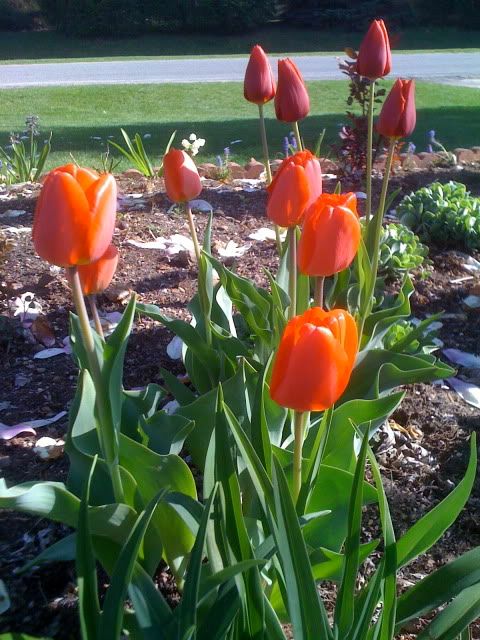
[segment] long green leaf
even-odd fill
[[[477,547],[438,569],[426,577],[399,597],[396,620],[397,633],[408,622],[429,612],[452,599],[465,589],[480,582],[480,547]]]
[[[477,463],[476,434],[473,432],[470,443],[470,458],[464,478],[450,494],[411,527],[403,537],[397,541],[397,563],[398,567],[404,566],[431,547],[452,524],[457,518],[469,498],[475,478]]]
[[[111,578],[111,583],[105,598],[100,624],[98,637],[102,640],[118,640],[121,633],[124,608],[124,602],[128,586],[131,581],[137,558],[143,538],[156,508],[167,492],[166,488],[162,489],[150,502],[138,518],[120,555]]]
[[[327,640],[331,635],[327,616],[322,602],[319,596],[295,508],[286,479],[279,461],[274,456],[273,461],[273,485],[275,508],[275,513],[270,513],[272,528],[276,543],[285,582],[288,609],[293,628],[293,637],[305,640]]]
[[[350,501],[347,538],[345,544],[345,565],[335,610],[335,625],[339,637],[346,638],[353,624],[354,618],[354,603],[355,585],[358,571],[363,499],[363,486],[369,433],[367,429],[364,436],[355,471]]]
[[[457,636],[463,632],[468,626],[480,616],[480,584],[476,584],[462,591],[446,608],[442,610],[424,630],[418,636],[418,640],[456,640]]]
[[[97,456],[95,456],[91,466],[80,505],[77,529],[76,558],[76,568],[79,604],[78,609],[79,613],[81,633],[84,640],[96,640],[100,615],[100,610],[98,598],[98,589],[95,557],[89,525],[88,510],[91,483],[97,461]]]

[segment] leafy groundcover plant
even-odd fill
[[[71,318],[71,342],[79,370],[78,388],[71,411],[67,447],[71,467],[67,483],[41,482],[9,487],[0,483],[0,507],[36,514],[69,524],[75,531],[45,551],[31,563],[76,559],[80,625],[83,640],[130,638],[142,640],[285,639],[287,622],[296,640],[391,640],[410,622],[426,616],[430,620],[418,638],[468,639],[468,625],[480,614],[480,549],[470,551],[398,594],[396,572],[429,549],[458,517],[472,490],[478,460],[474,435],[464,478],[447,497],[397,539],[379,469],[369,440],[403,399],[402,385],[448,377],[453,371],[423,348],[431,318],[393,341],[389,332],[410,318],[411,280],[406,272],[399,293],[386,296],[379,273],[382,224],[391,164],[397,139],[411,134],[414,124],[413,84],[398,80],[379,117],[389,142],[389,154],[378,211],[371,211],[371,155],[368,151],[366,224],[360,225],[355,194],[322,193],[320,162],[304,148],[298,121],[308,113],[309,98],[298,68],[290,61],[280,64],[276,111],[296,132],[299,152],[286,158],[269,187],[267,214],[273,222],[288,229],[286,241],[280,247],[278,274],[267,274],[270,285],[266,290],[230,270],[211,255],[211,219],[200,247],[189,202],[202,187],[191,156],[173,148],[164,157],[165,186],[171,199],[183,206],[194,244],[198,271],[198,291],[190,302],[191,322],[167,318],[156,305],[138,304],[134,295],[114,333],[106,339],[91,329],[83,295],[108,286],[107,259],[114,225],[116,193],[114,178],[68,164],[48,175],[36,208],[33,238],[38,255],[68,271],[76,312]],[[122,383],[123,359],[136,312],[155,318],[181,338],[188,385],[164,370],[164,387],[152,383],[141,390],[125,390]],[[389,39],[382,21],[373,22],[357,58],[371,84],[390,71]],[[160,561],[168,563],[182,597],[178,607],[172,611],[154,583]],[[377,504],[380,526],[378,539],[362,543],[362,512],[366,504]],[[203,474],[202,496],[198,497],[192,472],[179,454],[185,448]],[[322,580],[336,584],[335,610],[328,610],[317,588]],[[100,606],[97,564],[111,577]],[[373,553],[374,569],[357,588],[357,578],[365,560]],[[160,408],[173,396],[179,406],[172,415]],[[61,241],[54,232],[61,219],[66,231]],[[373,109],[369,109],[369,141],[373,130]],[[273,98],[269,81],[265,102]]]

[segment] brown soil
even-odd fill
[[[0,421],[7,424],[48,417],[69,408],[77,378],[76,366],[67,354],[44,360],[33,359],[33,355],[43,348],[10,312],[9,302],[26,291],[34,293],[59,347],[68,333],[68,319],[71,303],[66,279],[35,255],[29,233],[12,236],[16,243],[0,270],[0,311],[7,324],[0,331]],[[400,434],[397,443],[417,442],[429,453],[428,461],[406,462],[391,456],[383,469],[395,526],[398,535],[449,492],[464,474],[470,433],[480,428],[480,414],[452,391],[435,385],[413,385],[407,389],[407,396],[394,418],[402,427],[419,429],[423,435],[416,439]],[[134,289],[142,302],[157,303],[168,316],[186,317],[185,306],[195,290],[195,268],[183,256],[168,261],[155,250],[141,249],[128,244],[128,240],[146,240],[175,233],[188,235],[187,223],[179,213],[169,213],[170,204],[159,184],[149,185],[142,179],[121,176],[118,181],[123,194],[141,193],[143,198],[122,200],[114,240],[120,249],[120,264],[111,289],[99,299],[102,311],[122,311],[121,293]],[[20,631],[61,639],[78,638],[74,566],[69,563],[56,564],[20,575],[15,572],[44,548],[65,534],[65,528],[41,519],[7,511],[0,519],[0,575],[9,590],[12,606],[0,619],[0,631]],[[433,270],[428,278],[415,277],[416,292],[413,297],[413,312],[418,318],[440,310],[465,316],[445,320],[440,335],[446,346],[479,353],[480,313],[463,309],[462,304],[472,285],[472,281],[454,284],[450,281],[467,275],[456,253],[432,249]],[[252,243],[248,252],[235,263],[239,273],[265,285],[264,266],[274,270],[278,261],[273,243],[248,240],[248,234],[266,224],[264,191],[247,192],[209,182],[201,197],[211,203],[214,211],[213,237],[220,242]],[[43,479],[65,481],[68,463],[65,456],[53,461],[42,462],[32,450],[39,436],[65,437],[65,419],[38,430],[37,436],[23,435],[0,443],[0,472],[9,486],[22,482]],[[137,320],[126,356],[125,387],[138,387],[150,382],[161,382],[160,366],[180,373],[180,365],[167,357],[165,349],[172,336],[163,328],[144,318]],[[401,580],[405,586],[466,550],[480,544],[480,484],[478,479],[471,499],[454,526],[428,554],[402,571]],[[437,170],[396,176],[393,181],[404,193],[437,179],[464,181],[474,193],[480,193],[480,173],[472,171],[453,172]],[[20,191],[11,201],[0,200],[0,214],[11,208],[28,211],[19,218],[1,219],[1,226],[31,226],[35,195]],[[159,574],[159,586],[174,605],[178,597],[167,573]],[[201,236],[208,216],[198,212],[195,219]],[[476,625],[472,637],[480,637],[480,624]]]

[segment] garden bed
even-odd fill
[[[22,227],[31,227],[36,191],[27,187],[8,199],[0,199],[0,228],[16,227],[6,233],[15,242],[0,273],[0,313],[8,320],[0,335],[0,422],[11,425],[32,420],[47,419],[68,410],[76,385],[77,369],[69,354],[43,359],[33,357],[47,347],[63,347],[63,340],[68,334],[68,312],[73,308],[65,275],[35,256],[29,231],[17,231]],[[406,399],[394,415],[393,442],[384,455],[380,454],[395,527],[399,534],[449,492],[464,474],[468,454],[467,440],[472,431],[480,428],[480,414],[444,384],[408,386]],[[186,305],[196,289],[196,269],[184,251],[167,259],[161,250],[131,245],[131,241],[144,243],[175,234],[188,235],[187,223],[180,214],[172,210],[160,182],[153,184],[131,176],[120,176],[121,199],[114,241],[120,249],[120,263],[111,288],[99,299],[102,313],[122,312],[129,290],[136,291],[140,301],[159,305],[165,315],[187,318]],[[17,513],[3,513],[0,525],[0,574],[9,588],[12,604],[0,621],[0,631],[21,631],[63,639],[78,637],[74,566],[68,563],[52,565],[20,576],[14,573],[38,552],[65,533],[65,527]],[[218,257],[232,240],[240,247],[250,246],[243,256],[232,259],[238,272],[253,279],[258,284],[267,284],[263,268],[276,269],[277,261],[274,243],[248,238],[257,229],[269,226],[265,216],[265,191],[207,181],[201,197],[212,205],[214,213],[213,223],[214,251]],[[467,276],[458,253],[431,248],[432,271],[427,278],[416,274],[412,308],[418,318],[444,310],[446,314],[439,335],[445,346],[477,353],[480,339],[480,313],[462,305],[476,280],[458,281]],[[65,481],[68,468],[67,456],[43,462],[32,449],[39,437],[65,438],[67,415],[50,425],[37,429],[37,436],[21,434],[7,441],[0,440],[0,473],[9,485],[39,479]],[[172,337],[167,330],[147,318],[138,318],[126,356],[125,387],[131,388],[162,381],[160,366],[182,374],[181,363],[168,357],[166,348]],[[406,585],[480,543],[480,483],[478,479],[470,501],[459,519],[431,552],[402,571],[401,578]],[[473,170],[436,170],[395,175],[392,187],[401,187],[403,195],[436,179],[463,181],[474,194],[480,194],[480,172]],[[36,329],[37,339],[12,315],[11,302],[27,292],[34,293],[46,322]],[[159,574],[159,586],[172,604],[179,599],[166,572]],[[204,213],[196,213],[196,223],[201,235],[208,218]],[[14,218],[1,215],[11,211],[26,211]],[[473,625],[473,637],[480,637],[480,624]],[[366,518],[366,536],[373,535]],[[466,371],[470,379],[475,379],[475,371]],[[325,190],[334,189],[334,180]]]

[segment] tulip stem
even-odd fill
[[[96,295],[91,293],[88,297],[89,304],[92,316],[95,326],[97,332],[104,341],[104,336],[103,329],[99,315],[98,308],[96,302]]]
[[[270,185],[272,181],[272,175],[270,163],[265,121],[264,112],[264,104],[259,104],[260,131],[262,144],[265,168],[266,169],[267,185]],[[274,225],[277,250],[280,257],[282,254],[282,245],[279,228],[277,224]]]
[[[295,504],[300,493],[302,482],[302,453],[305,427],[309,412],[302,412],[294,411],[294,441],[293,464],[293,499]]]
[[[188,201],[183,204],[185,204],[185,210],[192,240],[194,246],[194,250],[198,266],[200,265],[200,261],[201,251],[196,231],[193,217],[190,205]]]
[[[367,156],[366,175],[366,219],[367,225],[371,217],[372,201],[372,178],[373,138],[373,117],[375,97],[375,81],[371,80],[368,108]]]
[[[374,226],[372,264],[368,289],[365,296],[359,328],[359,339],[361,344],[362,336],[366,319],[372,308],[379,263],[380,253],[380,245],[383,219],[385,211],[385,206],[389,180],[396,144],[396,138],[390,138],[389,148],[386,163],[381,192],[379,204],[374,220],[372,222]]]
[[[323,308],[324,294],[324,288],[325,276],[318,276],[315,278],[314,293],[314,306],[318,307]]]
[[[289,315],[289,319],[293,318],[296,314],[297,282],[297,240],[296,227],[293,226],[288,228],[289,258],[289,294],[290,300]]]
[[[298,121],[295,121],[293,124],[296,140],[297,138],[297,143],[298,149],[299,151],[303,151],[303,146],[301,137],[299,127]]]
[[[118,441],[117,436],[108,407],[108,400],[105,396],[104,384],[102,379],[101,366],[96,352],[94,338],[89,321],[77,266],[69,267],[72,294],[80,325],[83,340],[83,344],[88,360],[90,374],[94,384],[96,395],[95,399],[98,416],[97,432],[102,455],[109,469],[115,501],[121,503],[125,501],[118,460]]]

